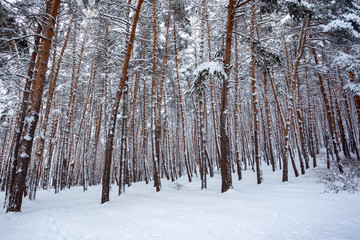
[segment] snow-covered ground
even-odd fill
[[[161,240],[253,240],[260,239],[289,240],[305,239],[323,240],[338,239],[345,240],[360,240],[360,194],[347,192],[333,193],[324,193],[324,187],[313,172],[308,171],[306,175],[297,178],[291,177],[289,183],[282,183],[280,170],[274,173],[264,168],[264,184],[257,185],[254,173],[250,171],[244,172],[244,179],[238,183],[234,174],[234,189],[222,194],[220,192],[221,181],[218,172],[214,178],[209,178],[208,190],[200,190],[200,182],[197,178],[191,183],[187,183],[187,178],[183,177],[174,183],[162,180],[162,191],[157,194],[151,184],[137,183],[126,189],[126,194],[118,197],[116,185],[112,189],[110,202],[100,206],[101,187],[91,187],[88,192],[83,192],[81,187],[74,188],[58,193],[40,191],[35,202],[24,200],[22,212],[5,214],[5,209],[0,209],[0,240],[60,239],[95,240],[117,239],[126,240],[148,239]],[[4,193],[0,193],[0,199],[4,199]]]

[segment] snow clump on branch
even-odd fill
[[[208,75],[217,76],[218,78],[227,80],[227,74],[226,74],[222,65],[218,63],[214,62],[205,62],[203,63],[197,67],[193,74],[194,78],[194,80],[192,84],[190,92],[192,93],[197,92],[195,93],[199,93],[204,90],[203,89],[205,78]]]

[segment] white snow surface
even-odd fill
[[[313,240],[360,240],[360,194],[356,192],[324,193],[324,187],[313,171],[309,171],[304,175],[297,178],[291,177],[288,183],[281,183],[281,171],[272,173],[269,168],[264,168],[264,184],[256,185],[256,175],[251,171],[244,172],[244,179],[238,182],[234,173],[234,188],[225,193],[220,194],[221,178],[217,171],[215,178],[208,178],[208,190],[200,190],[200,180],[194,178],[193,182],[188,183],[186,175],[174,182],[162,180],[162,191],[156,193],[152,182],[147,185],[143,182],[133,184],[123,196],[117,197],[117,187],[113,184],[111,194],[111,202],[100,205],[101,186],[91,187],[85,193],[80,186],[54,194],[53,192],[39,191],[36,201],[23,200],[22,213],[5,213],[4,209],[0,209],[0,239],[7,240],[57,239],[70,240],[105,240],[109,239],[134,240],[140,239],[153,240],[257,240],[261,239],[288,240]],[[4,193],[0,193],[0,199],[4,199]]]

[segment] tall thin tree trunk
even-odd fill
[[[158,86],[157,79],[157,38],[157,32],[156,9],[156,0],[153,0],[153,35],[154,33],[153,40],[153,69],[151,95],[151,115],[152,136],[151,141],[152,139],[153,155],[153,170],[154,186],[157,192],[161,190],[160,167],[160,147],[161,129],[161,125],[160,118],[157,117],[157,108],[162,107],[157,104],[157,90]]]
[[[344,92],[343,91],[343,96],[347,118],[347,119],[349,127],[350,148],[353,153],[354,151],[356,155],[358,160],[360,161],[360,156],[358,148],[356,143],[355,136],[355,131],[353,121],[351,114],[348,98],[347,94]],[[341,89],[345,88],[344,87],[344,81],[341,75],[340,69],[338,66],[338,72],[339,78],[341,82]]]
[[[323,76],[319,73],[318,74],[318,78],[320,85],[320,89],[325,106],[326,112],[326,116],[328,124],[328,128],[330,133],[330,141],[333,147],[335,155],[338,168],[340,173],[343,173],[343,167],[340,161],[340,157],[339,155],[338,148],[335,137],[334,125],[333,118],[331,114],[331,110],[329,101],[325,88],[323,80]],[[315,48],[311,48],[314,58],[315,64],[319,66],[319,62],[317,54],[315,50]]]
[[[275,159],[273,150],[272,141],[272,137],[271,120],[270,109],[268,97],[267,76],[267,70],[265,70],[264,73],[264,88],[265,106],[266,119],[267,123],[266,125],[267,131],[268,145],[269,145],[268,149],[270,160],[272,167],[272,171],[275,171],[276,167]]]
[[[225,41],[226,41],[225,48],[224,68],[227,75],[227,78],[224,78],[222,83],[221,96],[220,120],[221,152],[221,158],[220,163],[221,169],[222,183],[221,192],[225,192],[231,188],[232,188],[231,163],[229,152],[229,141],[226,124],[227,120],[228,85],[228,79],[230,76],[231,56],[232,38],[233,28],[233,24],[235,13],[235,0],[229,0],[228,10],[227,25],[227,29]]]
[[[31,157],[31,153],[35,131],[39,117],[40,107],[43,93],[44,85],[52,40],[54,33],[55,20],[57,16],[60,4],[60,0],[54,0],[51,8],[50,15],[48,18],[49,26],[45,34],[46,39],[43,42],[39,68],[35,79],[33,101],[24,126],[23,135],[24,136],[20,144],[18,157],[17,161],[16,172],[14,176],[14,180],[10,190],[9,202],[7,208],[7,212],[21,212],[22,198],[25,188],[25,183],[28,167]]]
[[[358,124],[360,124],[360,96],[357,94],[353,94],[354,101],[356,109],[356,111],[358,119]],[[355,82],[356,78],[355,80],[355,73],[353,71],[349,71],[348,74],[350,81],[351,82]]]
[[[123,88],[122,101],[122,118],[121,127],[120,154],[120,165],[119,184],[118,195],[120,195],[125,192],[126,177],[128,176],[128,173],[126,173],[127,145],[127,121],[128,111],[127,107],[128,91],[128,87],[127,83],[125,83],[125,87]]]
[[[291,119],[293,119],[294,105],[294,89],[293,85],[296,80],[298,76],[298,71],[299,67],[304,51],[307,35],[307,28],[310,24],[310,20],[306,21],[308,22],[304,21],[302,26],[298,44],[296,60],[293,68],[293,72],[291,75],[290,70],[289,57],[284,36],[283,35],[285,49],[287,56],[287,64],[288,72],[287,77],[289,80],[289,85],[292,85],[289,89],[290,93],[289,95],[288,112],[287,118],[285,124],[285,140],[283,166],[283,174],[282,181],[284,182],[288,181],[288,155],[291,150],[290,147],[290,131]],[[292,164],[296,176],[297,174],[296,164]],[[293,162],[293,156],[290,155],[291,159]]]
[[[110,127],[107,134],[106,143],[105,158],[103,178],[102,187],[102,196],[101,203],[105,203],[105,202],[109,201],[110,185],[110,178],[111,162],[113,150],[113,143],[116,126],[117,113],[119,106],[123,88],[127,79],[127,73],[134,42],[136,29],[140,13],[140,10],[144,0],[139,0],[137,6],[135,14],[132,25],[131,32],[128,43],[127,48],[126,55],[124,63],[122,70],[122,74],[121,78],[116,95],[115,101],[113,105],[110,122]]]
[[[176,27],[175,18],[174,21],[174,25],[173,29],[174,37],[174,41],[175,61],[176,65],[177,83],[179,99],[180,112],[181,116],[182,132],[183,154],[185,162],[185,165],[188,177],[189,182],[191,182],[192,181],[191,176],[191,170],[189,161],[188,156],[188,148],[186,144],[185,125],[184,109],[183,102],[182,92],[181,89],[179,72],[178,61],[177,45],[176,36]]]
[[[262,182],[261,164],[260,160],[259,145],[259,128],[257,96],[257,82],[255,74],[255,13],[256,13],[255,9],[255,5],[254,4],[251,8],[251,22],[250,31],[252,41],[251,46],[251,76],[252,98],[252,111],[253,115],[254,133],[254,155],[256,167],[257,180],[257,184],[261,184]]]
[[[15,175],[18,163],[17,161],[21,138],[23,130],[26,113],[28,109],[30,93],[31,86],[33,82],[33,78],[35,69],[34,70],[38,58],[39,60],[41,53],[39,48],[40,40],[40,36],[38,36],[41,32],[41,26],[39,25],[36,32],[37,35],[34,40],[34,47],[31,56],[24,87],[22,100],[19,111],[16,125],[17,125],[14,132],[14,136],[12,144],[10,148],[11,156],[10,160],[11,162],[11,169],[6,180],[7,184],[5,202],[7,202],[7,198],[10,193]],[[45,4],[49,5],[50,1]]]
[[[235,36],[235,79],[234,108],[233,112],[234,118],[234,122],[235,142],[235,158],[237,166],[238,180],[240,181],[242,178],[242,163],[240,160],[240,151],[239,136],[239,132],[238,121],[239,123],[238,117],[238,113],[239,105],[238,107],[239,89],[239,68],[238,39],[236,33]],[[235,31],[237,31],[237,25],[235,22]]]

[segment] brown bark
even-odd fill
[[[132,101],[130,107],[131,110],[130,115],[130,122],[131,120],[130,126],[132,138],[132,176],[133,182],[137,182],[138,181],[137,177],[138,169],[136,154],[137,155],[135,130],[135,110],[138,92],[139,81],[140,77],[140,73],[138,72],[137,71],[135,78],[134,88]]]
[[[77,155],[75,154],[78,152],[80,152],[78,147],[80,139],[80,136],[87,112],[91,112],[92,113],[91,109],[93,109],[91,103],[92,103],[94,88],[94,84],[96,76],[97,66],[97,62],[98,44],[100,35],[98,35],[96,42],[94,56],[92,68],[93,70],[90,76],[87,89],[85,98],[85,102],[83,106],[83,110],[81,116],[80,122],[78,126],[77,127],[77,131],[75,135],[75,146],[74,150],[75,152],[74,160],[73,160],[71,165],[70,166],[68,185],[69,188],[73,185],[74,169],[76,163],[79,163],[76,160]],[[83,141],[86,142],[85,139],[84,137]],[[90,141],[90,138],[86,139]],[[82,150],[85,151],[84,147]],[[86,189],[86,184],[84,186]],[[83,132],[86,132],[86,128],[85,131]],[[90,131],[91,133],[91,128]]]
[[[166,98],[166,93],[164,89],[164,85],[165,81],[167,66],[167,61],[168,43],[169,39],[170,19],[170,14],[168,14],[166,33],[165,39],[164,54],[163,58],[161,71],[160,86],[158,91],[157,100],[158,111],[157,114],[158,118],[157,120],[159,124],[161,120],[161,112],[162,100],[164,100],[165,110],[165,126],[164,133],[162,134],[166,135],[164,138],[164,145],[166,141],[168,145],[168,147],[166,151],[164,146],[163,151],[163,152],[167,152],[168,157],[167,158],[170,162],[170,166],[171,164],[170,147],[169,143],[170,141],[168,123],[166,104],[167,99]],[[168,169],[166,162],[165,164],[165,159],[163,156],[162,160],[163,158],[162,164],[164,168],[165,173],[166,171],[167,178],[169,178]],[[172,178],[173,180],[173,175]]]
[[[238,135],[239,131],[238,122],[238,113],[239,105],[238,107],[239,89],[239,66],[238,45],[238,39],[236,33],[235,36],[235,40],[234,38],[235,44],[235,86],[234,93],[235,91],[234,98],[234,111],[233,109],[234,121],[235,141],[235,159],[237,166],[238,180],[240,181],[242,178],[242,163],[240,160],[240,147],[239,140],[240,140]],[[237,25],[235,22],[235,32],[237,29]]]
[[[213,127],[215,147],[217,159],[216,160],[217,166],[220,159],[220,157],[219,140],[217,126],[217,122],[216,118],[218,117],[218,111],[216,107],[215,100],[216,102],[215,96],[216,92],[215,91],[213,76],[210,76],[209,81],[210,79],[210,92],[211,106]],[[210,21],[208,15],[206,11],[206,3],[205,6],[205,13],[207,29],[208,50],[208,59],[210,63],[212,61],[211,48],[211,30]],[[196,65],[195,68],[197,67]]]
[[[65,38],[64,43],[62,48],[54,70],[54,74],[50,74],[50,83],[48,93],[48,98],[47,98],[45,111],[42,124],[41,132],[42,136],[44,136],[46,132],[47,128],[50,111],[55,89],[62,60],[67,44],[71,30],[72,23],[75,15],[75,13],[73,13],[72,17],[69,24]],[[41,163],[43,157],[45,141],[45,137],[42,137],[41,137],[37,147],[36,153],[36,157]],[[55,53],[57,51],[54,51],[54,55]]]
[[[13,178],[14,178],[17,165],[18,154],[20,145],[20,142],[23,130],[24,122],[29,103],[31,85],[33,84],[34,69],[36,64],[37,60],[41,54],[40,49],[39,51],[40,37],[38,36],[41,32],[41,26],[39,25],[36,32],[37,35],[34,40],[34,47],[32,52],[25,82],[21,104],[19,111],[17,122],[16,124],[17,126],[15,130],[13,139],[12,144],[10,148],[12,165],[11,166],[11,171],[7,180],[7,184],[6,199],[12,187],[13,182]],[[45,3],[48,5],[50,2]]]
[[[320,89],[325,106],[327,122],[328,122],[328,129],[330,133],[330,140],[333,147],[338,167],[340,173],[343,173],[343,168],[341,162],[340,164],[340,159],[338,149],[338,145],[337,147],[335,136],[335,132],[333,127],[335,123],[333,121],[333,117],[331,114],[331,109],[327,94],[325,90],[325,88],[323,80],[323,76],[319,73],[318,75],[318,79],[320,84]],[[317,54],[315,50],[315,48],[311,48],[314,58],[315,64],[319,66],[319,62]]]
[[[198,110],[197,112],[199,116],[198,117],[199,122],[198,127],[199,127],[198,131],[199,143],[198,141],[200,159],[199,157],[199,167],[201,182],[201,189],[207,188],[206,174],[207,170],[206,163],[206,142],[205,137],[206,139],[206,132],[205,119],[206,105],[204,101],[205,100],[205,96],[204,92],[205,90],[203,86],[200,86],[198,97]],[[205,7],[206,1],[202,0],[202,8],[201,31],[200,54],[200,62],[203,63],[204,61],[204,52],[205,30]]]
[[[350,148],[353,153],[354,151],[356,155],[358,160],[360,161],[360,157],[359,150],[358,150],[355,138],[355,132],[352,118],[350,109],[348,97],[344,90],[342,95],[344,100],[345,108],[347,116],[347,119],[349,127]],[[340,69],[338,66],[338,72],[339,78],[341,82],[341,89],[345,88],[344,87],[344,81],[341,75]]]
[[[299,130],[300,142],[301,150],[304,157],[306,170],[307,168],[308,170],[309,166],[308,147],[306,142],[304,130],[304,121],[303,116],[301,111],[302,107],[301,108],[302,99],[302,95],[300,89],[300,79],[298,75],[297,77],[297,83],[298,101],[298,105],[296,110],[297,114],[297,121],[298,125],[297,126]],[[302,171],[302,174],[306,173],[304,172],[306,171]]]
[[[250,32],[252,41],[251,48],[251,76],[252,98],[253,124],[254,129],[253,132],[254,156],[256,167],[257,180],[257,184],[261,184],[262,180],[262,175],[260,167],[261,162],[260,164],[259,142],[259,123],[258,119],[257,92],[257,82],[255,74],[255,17],[256,9],[255,11],[255,6],[254,4],[251,8],[251,21]]]
[[[337,117],[336,121],[338,126],[339,132],[341,139],[342,148],[345,156],[346,156],[346,158],[350,160],[351,159],[350,152],[347,141],[345,132],[345,128],[342,117],[341,111],[338,100],[338,92],[337,85],[335,85],[335,90],[334,88],[332,92],[334,95],[334,107],[336,111],[336,115]]]
[[[135,14],[133,21],[130,35],[128,43],[127,48],[124,64],[122,70],[122,74],[121,78],[116,95],[115,101],[113,107],[110,122],[110,126],[106,141],[105,159],[104,168],[103,178],[102,193],[102,198],[101,203],[105,203],[105,202],[109,201],[110,181],[111,160],[112,158],[113,146],[114,134],[116,125],[117,115],[123,88],[124,88],[127,78],[127,73],[134,42],[136,29],[140,13],[140,10],[144,0],[139,0],[137,6]]]
[[[60,0],[54,0],[51,8],[50,15],[52,15],[48,18],[49,26],[45,34],[46,38],[43,43],[42,48],[42,53],[40,59],[40,63],[35,80],[34,86],[34,92],[32,104],[27,118],[27,122],[24,126],[24,137],[21,141],[19,151],[20,155],[18,157],[18,166],[16,166],[16,172],[14,176],[14,183],[11,187],[7,212],[17,212],[21,211],[22,197],[25,187],[25,183],[28,167],[31,157],[31,153],[36,126],[39,118],[40,107],[42,98],[47,67],[54,30],[55,22],[60,4]]]
[[[62,161],[61,186],[61,190],[65,188],[65,187],[68,182],[68,169],[70,164],[74,164],[71,162],[72,148],[72,142],[73,140],[71,132],[72,132],[74,109],[77,90],[78,82],[80,75],[82,60],[87,36],[88,24],[85,28],[84,36],[83,39],[79,56],[79,59],[76,70],[75,72],[75,63],[73,66],[74,73],[73,80],[71,85],[67,116],[66,126],[64,132],[64,139],[62,153]],[[75,59],[75,44],[74,47],[74,54],[73,58]]]
[[[50,140],[48,150],[48,159],[44,167],[43,180],[42,185],[43,189],[47,189],[49,188],[50,178],[50,171],[52,163],[52,158],[55,140],[55,137],[58,126],[59,118],[58,116],[54,116],[52,120],[50,137],[49,138]]]
[[[308,113],[309,123],[309,128],[308,126],[309,132],[309,147],[311,155],[313,159],[313,166],[314,168],[317,166],[316,155],[314,139],[315,138],[314,129],[313,107],[313,105],[311,104],[310,95],[310,85],[309,81],[308,72],[306,68],[306,78],[307,96]]]
[[[127,137],[127,122],[128,110],[127,106],[128,94],[128,86],[126,81],[123,90],[122,99],[123,97],[122,114],[121,130],[120,151],[120,171],[118,184],[119,186],[118,192],[118,196],[125,192],[125,184],[130,182],[128,180],[129,174],[127,171],[128,167],[127,150],[127,142],[128,144]],[[116,174],[116,167],[114,171]]]
[[[359,125],[360,123],[360,95],[354,94],[353,96],[356,109],[358,120]],[[355,73],[353,71],[349,71],[348,74],[350,81],[351,82],[355,82]]]
[[[153,0],[153,35],[154,33],[153,40],[153,64],[152,68],[153,72],[152,78],[151,101],[151,109],[152,117],[151,115],[152,136],[153,160],[153,170],[154,186],[157,192],[161,190],[160,169],[161,156],[160,155],[160,147],[161,129],[160,122],[157,115],[157,108],[161,108],[157,103],[157,91],[158,85],[157,74],[157,43],[158,39],[157,34],[156,8],[156,0]]]
[[[276,167],[275,160],[272,143],[272,137],[271,120],[270,109],[268,97],[267,77],[267,70],[265,70],[264,73],[264,87],[265,103],[266,121],[267,134],[268,142],[268,151],[270,160],[272,167],[272,171],[275,171]]]
[[[221,169],[222,183],[221,192],[225,192],[232,187],[231,164],[229,154],[229,140],[226,127],[227,115],[226,111],[228,106],[227,107],[228,98],[227,100],[228,90],[228,79],[224,78],[222,83],[221,96],[220,120],[221,152],[221,158],[220,163]],[[231,51],[232,41],[233,22],[235,13],[235,0],[229,0],[227,22],[227,29],[225,41],[226,41],[225,47],[224,68],[228,78],[230,78]]]
[[[189,182],[191,182],[192,181],[191,176],[190,164],[187,155],[188,147],[187,149],[185,134],[185,126],[184,109],[182,97],[182,95],[180,83],[179,69],[178,64],[177,42],[176,41],[176,24],[174,19],[174,26],[173,30],[174,36],[174,42],[175,60],[176,66],[177,84],[178,88],[179,102],[181,118],[182,130],[183,154],[185,162],[185,165],[188,177]]]
[[[283,182],[288,181],[288,154],[290,150],[290,125],[293,117],[294,105],[294,84],[298,76],[298,71],[302,57],[304,53],[305,43],[306,43],[307,33],[306,28],[310,25],[310,20],[308,20],[307,23],[304,20],[303,23],[299,39],[299,43],[297,51],[297,55],[293,69],[293,73],[291,75],[291,81],[289,84],[292,86],[289,88],[290,94],[289,93],[288,113],[287,118],[285,124],[285,141],[283,165],[283,175],[282,180]],[[292,164],[296,176],[297,169],[295,164]],[[286,42],[284,40],[285,46],[286,50]],[[290,67],[288,64],[288,72]],[[290,74],[289,76],[289,82],[290,80]]]
[[[144,179],[147,185],[149,182],[148,172],[147,169],[148,165],[147,156],[147,142],[148,144],[147,138],[148,132],[147,134],[146,119],[146,84],[145,82],[147,81],[143,81],[143,102],[142,121],[142,127],[143,141],[142,154],[144,157],[143,163],[144,173]]]
[[[30,187],[34,190],[30,192],[30,199],[35,199],[36,193],[40,172],[42,168],[43,164],[43,158],[47,128],[50,112],[52,101],[54,97],[55,89],[58,76],[63,55],[65,51],[69,36],[71,31],[71,27],[75,14],[73,12],[65,38],[64,44],[61,50],[60,55],[55,67],[56,46],[57,42],[58,29],[59,27],[57,25],[54,42],[53,61],[53,65],[51,71],[50,78],[49,76],[50,81],[48,93],[48,99],[47,97],[45,112],[42,118],[41,125],[39,142],[38,140],[37,144],[35,154],[33,174],[32,173],[33,180]],[[59,18],[56,19],[59,21]],[[52,139],[49,140],[52,141]]]

